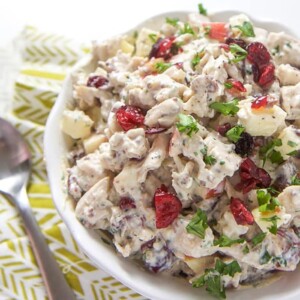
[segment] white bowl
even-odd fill
[[[79,245],[89,258],[102,269],[127,286],[148,298],[159,300],[197,300],[210,298],[204,288],[197,289],[193,288],[184,280],[159,274],[153,274],[144,270],[131,260],[125,259],[118,255],[114,249],[103,242],[96,231],[87,229],[76,219],[74,211],[74,205],[70,199],[68,199],[62,179],[65,174],[66,156],[68,149],[68,144],[64,135],[61,130],[60,125],[62,114],[67,104],[72,98],[72,85],[71,74],[69,74],[65,81],[61,92],[51,112],[47,122],[44,140],[45,154],[48,175],[54,202],[61,217]],[[294,272],[285,273],[280,280],[273,284],[263,287],[229,291],[227,293],[228,299],[270,299],[275,300],[300,299],[300,267]],[[135,28],[128,32],[144,27],[159,28],[166,17],[178,17],[184,21],[188,12],[171,12],[155,16],[139,25]],[[278,23],[257,21],[251,18],[256,25],[271,31],[284,31],[295,36],[288,28]],[[213,14],[212,19],[216,21],[227,21],[229,17],[240,12],[227,11]],[[86,57],[76,65],[74,70],[82,67],[90,61],[90,57]]]

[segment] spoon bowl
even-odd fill
[[[0,192],[15,204],[18,208],[23,220],[28,236],[45,284],[49,299],[52,300],[62,299],[75,300],[75,297],[71,289],[66,282],[64,277],[49,249],[34,217],[27,197],[26,188],[30,174],[31,166],[31,156],[28,148],[20,133],[8,122],[0,118]]]

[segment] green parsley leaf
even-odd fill
[[[267,218],[262,218],[260,219],[268,222],[271,222],[272,224],[269,228],[268,226],[269,231],[273,234],[276,235],[277,233],[277,220],[281,220],[280,219],[278,216],[274,215],[274,216]]]
[[[264,253],[260,258],[260,264],[265,264],[267,263],[271,260],[272,256],[267,252],[269,251],[265,251]]]
[[[226,162],[222,160],[221,162],[220,160],[220,165],[224,165],[225,163]]]
[[[247,57],[247,51],[242,48],[238,45],[233,43],[229,45],[230,51],[234,56],[234,59],[230,60],[234,63],[236,63],[243,60]]]
[[[238,99],[233,99],[232,101],[228,102],[214,102],[209,105],[209,107],[226,116],[228,115],[232,115],[233,116],[239,111],[239,107],[237,106],[238,102]]]
[[[203,239],[205,238],[205,231],[208,227],[207,221],[207,217],[205,213],[200,209],[199,208],[195,215],[186,227],[187,232],[195,235]]]
[[[235,273],[239,273],[241,272],[241,268],[237,261],[233,261],[230,263],[225,265],[227,266],[224,267],[223,274],[224,275],[228,275],[232,277],[233,277]]]
[[[203,155],[203,160],[206,164],[211,165],[215,164],[217,160],[216,159],[215,157],[211,155],[207,155],[207,146],[203,146],[205,147],[200,150],[200,151]]]
[[[195,35],[195,33],[191,27],[188,23],[184,23],[184,28],[180,30],[180,34],[190,34]]]
[[[263,159],[263,166],[264,166],[267,159],[268,159],[273,163],[277,163],[279,164],[283,162],[283,159],[279,151],[274,150],[275,147],[278,147],[282,145],[282,143],[281,139],[274,139],[265,145],[266,146],[261,147],[259,153],[260,155]]]
[[[206,286],[206,290],[212,295],[218,298],[222,299],[226,298],[225,290],[224,286],[222,282],[222,275],[228,275],[233,277],[236,272],[241,272],[241,268],[237,261],[232,261],[231,263],[227,264],[218,259],[215,265],[215,269],[206,269],[205,274],[200,277],[192,282],[192,287],[199,287]]]
[[[199,14],[206,16],[207,16],[207,11],[204,7],[202,3],[200,3],[199,2],[198,7]]]
[[[196,65],[197,66],[201,59],[201,53],[203,53],[203,51],[200,51],[202,52],[196,54],[192,60],[191,63],[193,69],[195,69]]]
[[[205,157],[204,155],[203,161],[206,163],[204,164],[213,165],[217,162],[215,161],[217,161],[215,157],[211,155],[207,155]]]
[[[221,276],[219,275],[213,275],[213,274],[209,277],[207,278],[206,283],[206,290],[213,296],[222,299],[226,299],[225,289],[223,284],[221,280]]]
[[[264,240],[267,234],[268,233],[262,232],[258,234],[254,237],[253,236],[252,242],[254,246],[258,245],[259,244]]]
[[[178,25],[179,19],[177,18],[168,18],[167,16],[166,20],[166,24],[167,23],[175,27]]]
[[[246,240],[242,238],[238,239],[231,239],[225,235],[221,235],[219,239],[215,240],[214,243],[215,246],[218,245],[221,247],[230,247],[234,244],[240,243],[244,243],[245,241]]]
[[[243,254],[245,254],[245,255],[249,253],[250,251],[248,245],[246,245],[243,250]]]
[[[259,211],[262,212],[268,212],[273,211],[277,208],[276,207],[280,206],[280,203],[277,198],[272,196],[269,192],[262,189],[256,191],[259,205]]]
[[[296,173],[293,177],[292,175],[291,181],[291,185],[300,185],[300,179],[297,175]]]
[[[206,281],[205,278],[206,274],[203,275],[192,282],[192,287],[197,288],[204,286]]]
[[[179,119],[179,122],[176,123],[177,129],[178,127],[179,132],[185,132],[190,138],[192,134],[198,132],[199,129],[197,121],[190,115],[180,114],[178,115]]]
[[[272,163],[274,163],[281,164],[284,160],[280,152],[275,150],[274,150],[270,153],[269,158]]]
[[[290,140],[286,143],[291,147],[296,147],[298,144],[297,143]]]
[[[234,85],[230,82],[226,82],[225,81],[224,86],[226,89],[231,89],[233,86]]]
[[[156,71],[159,73],[162,73],[172,66],[172,64],[170,63],[160,62],[156,62],[154,66]]]
[[[229,140],[235,143],[238,141],[241,135],[245,130],[245,128],[243,126],[239,125],[237,125],[226,132],[226,135]]]
[[[148,36],[153,43],[156,43],[158,38],[157,34],[152,33],[148,35]]]
[[[298,152],[299,151],[296,150],[292,151],[288,153],[287,154],[287,155],[292,156],[294,156],[298,154]]]
[[[255,37],[255,35],[253,27],[251,23],[246,21],[245,21],[241,27],[241,25],[235,26],[233,26],[237,28],[242,32],[242,36],[247,37]]]
[[[203,30],[204,28],[204,34],[205,36],[209,35],[211,30],[211,26],[207,25],[205,26],[204,26]]]

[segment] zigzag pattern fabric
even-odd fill
[[[89,49],[63,36],[41,32],[37,29],[32,27],[26,27],[22,33],[19,40],[21,46],[22,66],[15,84],[15,92],[11,111],[7,117],[18,129],[26,139],[32,153],[33,165],[31,182],[28,188],[30,202],[36,218],[50,247],[66,278],[78,298],[83,300],[104,299],[102,300],[133,299],[140,300],[144,298],[128,288],[95,266],[82,252],[61,220],[52,201],[49,187],[47,183],[47,176],[43,159],[43,140],[44,128],[47,117],[58,95],[65,75],[69,70]],[[46,292],[27,237],[17,210],[8,200],[0,196],[0,299],[39,300],[47,299]]]

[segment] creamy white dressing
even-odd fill
[[[264,43],[269,50],[276,77],[270,86],[262,88],[254,79],[252,63],[247,59],[235,62],[236,55],[225,42],[216,40],[208,17],[193,13],[188,16],[189,26],[180,20],[174,25],[167,21],[158,32],[142,27],[137,37],[121,36],[94,45],[93,58],[97,66],[89,73],[81,70],[74,74],[73,94],[75,106],[73,110],[65,110],[62,122],[62,129],[74,142],[74,148],[70,150],[71,165],[68,171],[68,193],[76,203],[76,215],[85,227],[108,231],[117,250],[123,256],[142,260],[147,268],[154,272],[166,271],[172,274],[187,274],[189,281],[204,274],[206,268],[212,268],[219,255],[224,263],[237,262],[242,270],[232,275],[222,275],[222,284],[226,287],[237,287],[241,284],[250,284],[268,276],[276,270],[290,271],[295,269],[299,261],[300,227],[300,189],[295,177],[299,166],[298,157],[300,148],[299,126],[300,104],[299,92],[300,88],[300,42],[283,33],[270,33],[262,28],[253,27],[255,37],[244,37],[240,27],[251,20],[244,14],[231,17],[223,29],[228,37],[238,39],[247,44],[258,42]],[[264,187],[261,182],[255,184],[250,192],[244,192],[241,186],[241,165],[247,157],[269,174],[274,187],[280,189],[276,196],[277,206],[271,213],[263,212],[256,193],[258,189]],[[168,225],[158,228],[159,208],[155,206],[155,193],[163,184],[168,191],[168,197],[176,197],[182,207]],[[155,50],[159,38],[173,39],[172,53],[167,57],[160,56],[149,58],[149,53]],[[230,204],[232,198],[238,198],[253,218],[253,222],[242,223]],[[196,216],[197,209],[201,209],[208,221],[202,234],[186,230]],[[220,130],[220,126],[243,126],[244,133],[235,140]],[[212,102],[223,105],[237,100],[237,112],[224,114],[213,107]],[[120,117],[117,112],[125,105],[139,108],[138,112]],[[256,109],[252,105],[259,96],[268,95],[268,103]],[[230,87],[230,83],[238,80],[245,90],[236,92]],[[261,154],[260,149],[276,139],[281,141]],[[252,136],[250,144],[239,142],[247,134]],[[91,78],[100,78],[99,86],[88,84]],[[142,124],[134,123],[135,114],[142,114]],[[190,125],[181,123],[180,114],[189,118]],[[175,206],[167,203],[164,209],[172,211]],[[231,240],[230,244],[222,244],[221,238]],[[259,234],[264,236],[261,241],[254,241]],[[280,155],[283,161],[271,161]],[[122,122],[126,122],[127,130],[122,126]]]

